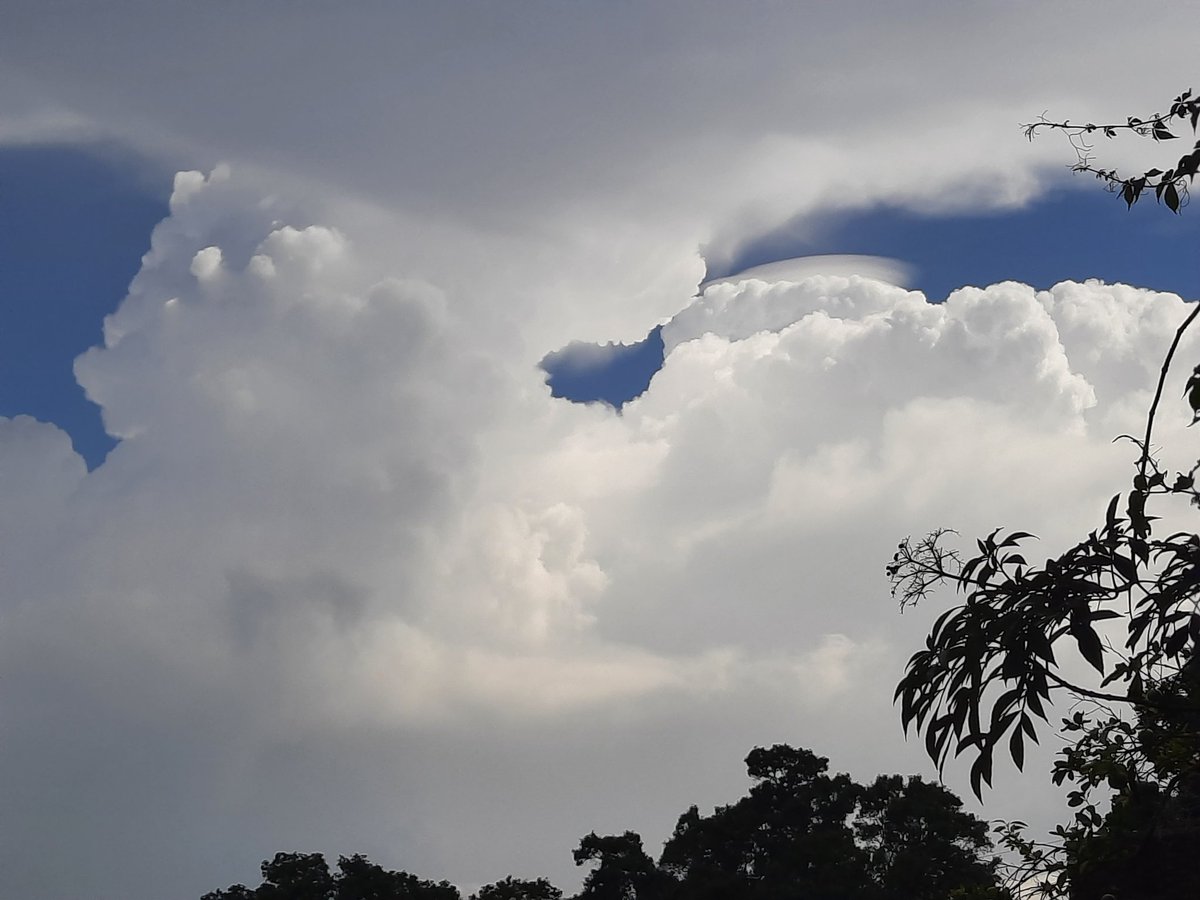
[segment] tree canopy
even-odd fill
[[[827,758],[783,744],[753,750],[745,761],[752,784],[746,797],[703,816],[695,805],[681,815],[657,862],[646,852],[639,834],[585,835],[572,855],[577,865],[590,867],[574,900],[962,900],[1003,900],[1008,896],[1000,886],[986,824],[962,809],[961,800],[944,787],[913,776],[887,775],[863,785],[844,774],[829,775]],[[458,889],[446,882],[430,882],[404,872],[388,871],[360,856],[340,857],[333,873],[321,854],[280,853],[262,865],[263,884],[253,890],[240,884],[204,895],[200,900],[462,900]],[[524,880],[511,877],[481,887],[470,900],[561,900],[563,893],[546,879]]]
[[[664,847],[661,864],[677,881],[672,897],[687,898],[871,898],[875,900],[917,900],[947,897],[952,890],[995,897],[996,876],[986,824],[961,809],[961,801],[943,786],[924,782],[920,777],[880,776],[870,785],[857,784],[846,774],[828,775],[828,760],[805,750],[779,745],[755,750],[747,758],[748,773],[755,782],[746,798],[703,817],[694,806],[680,818],[672,837]]]
[[[404,872],[389,871],[370,862],[362,854],[339,858],[337,872],[331,872],[323,855],[319,853],[281,853],[261,865],[262,885],[252,890],[241,884],[206,894],[200,900],[461,900],[458,890],[447,882],[433,883]]]

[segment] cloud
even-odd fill
[[[779,260],[750,267],[732,274],[706,280],[701,286],[702,290],[718,283],[732,283],[752,279],[768,282],[789,281],[799,281],[813,275],[855,275],[908,287],[914,274],[913,267],[900,260],[885,257],[850,254],[827,254]]]
[[[1131,45],[1103,71],[1088,64],[1105,37],[1065,7],[1029,12],[998,1],[947,14],[943,3],[918,3],[899,10],[803,5],[772,10],[766,24],[718,4],[661,3],[623,16],[585,6],[538,2],[526,19],[502,10],[472,10],[468,25],[457,3],[415,10],[378,7],[278,16],[268,9],[244,5],[234,20],[199,9],[163,8],[135,0],[100,17],[87,3],[67,3],[72,15],[49,15],[41,5],[22,0],[10,11],[16,26],[0,37],[4,112],[59,110],[160,158],[197,166],[231,158],[299,191],[349,197],[421,216],[429,227],[466,222],[485,232],[510,231],[541,240],[561,232],[582,238],[593,228],[610,249],[624,230],[650,254],[671,233],[685,246],[705,245],[710,263],[732,255],[743,241],[806,212],[886,203],[927,208],[972,208],[1023,202],[1047,176],[1063,174],[1063,148],[1053,139],[1026,144],[1016,124],[1046,109],[1068,116],[1113,116],[1179,89],[1191,75],[1185,58]],[[642,331],[568,335],[564,340],[631,340],[646,333]],[[1100,3],[1091,23],[1121,11],[1118,4]],[[103,45],[93,40],[97,26],[112,32]],[[619,267],[635,264],[626,251]]]
[[[167,871],[180,898],[251,875],[255,859],[285,847],[371,852],[385,862],[471,885],[520,867],[568,882],[571,844],[591,828],[643,828],[652,847],[687,804],[729,801],[742,791],[737,761],[752,744],[791,740],[868,773],[921,765],[890,722],[890,689],[928,617],[893,615],[880,571],[898,538],[948,524],[969,534],[1002,525],[1037,530],[1048,550],[1078,535],[1127,475],[1128,448],[1109,443],[1114,433],[1136,429],[1164,347],[1185,309],[1178,297],[1088,281],[1041,292],[1013,283],[960,290],[939,305],[894,285],[842,274],[712,285],[667,326],[669,354],[647,393],[616,413],[552,399],[517,337],[478,325],[494,300],[384,271],[350,223],[289,225],[248,179],[224,172],[179,177],[172,205],[121,308],[105,322],[105,343],[78,359],[76,374],[122,443],[90,474],[57,428],[18,417],[0,426],[6,590],[0,641],[2,787],[13,810],[3,840],[10,889],[34,896],[158,896]],[[1001,798],[998,814],[1053,815],[1043,795],[1018,789]],[[1161,442],[1185,447],[1186,410],[1163,410]],[[493,802],[511,811],[502,836],[487,825]],[[50,845],[72,847],[69,864],[47,855]],[[139,856],[145,868],[103,862]]]
[[[756,742],[806,745],[861,777],[923,765],[899,734],[890,690],[933,610],[894,616],[881,572],[899,537],[946,524],[970,534],[1006,524],[1039,532],[1047,552],[1089,527],[1128,471],[1129,451],[1109,439],[1136,428],[1183,302],[1173,296],[1084,282],[1040,292],[1012,283],[959,291],[938,306],[896,286],[842,273],[696,287],[748,241],[795,217],[885,201],[908,208],[972,208],[1019,203],[1062,169],[1061,145],[1023,142],[1015,123],[1045,108],[1079,116],[1132,112],[1186,84],[1189,57],[1139,45],[1098,71],[1090,55],[1109,38],[1069,11],[1008,5],[782,6],[765,22],[726,5],[654,4],[622,16],[598,5],[548,3],[517,17],[505,6],[387,6],[289,15],[247,4],[235,15],[134,1],[117,10],[14,2],[0,42],[0,140],[111,138],[187,170],[127,296],[75,373],[122,444],[90,474],[55,427],[19,417],[0,423],[0,694],[3,893],[29,897],[184,898],[255,875],[258,860],[282,848],[357,853],[468,887],[509,873],[576,879],[569,850],[587,830],[640,828],[653,848],[687,805],[730,802],[746,788],[737,762]],[[552,399],[537,362],[571,341],[630,341],[668,319],[665,367],[622,415]],[[1035,761],[1032,787],[1012,779],[988,815],[1056,816]],[[1163,445],[1185,448],[1186,410],[1162,411]]]

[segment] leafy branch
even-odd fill
[[[1154,113],[1144,118],[1129,116],[1124,123],[1074,124],[1068,120],[1058,121],[1047,119],[1044,113],[1037,121],[1022,125],[1026,138],[1032,141],[1041,130],[1055,130],[1066,134],[1077,157],[1072,171],[1091,173],[1105,184],[1106,189],[1119,194],[1129,207],[1138,201],[1146,190],[1154,191],[1156,201],[1164,203],[1173,212],[1177,213],[1188,203],[1190,187],[1200,167],[1200,141],[1196,142],[1191,152],[1181,156],[1174,166],[1166,169],[1152,168],[1136,176],[1123,177],[1114,169],[1107,169],[1096,165],[1093,156],[1095,135],[1113,140],[1121,131],[1160,142],[1178,138],[1172,129],[1181,121],[1189,122],[1194,135],[1200,122],[1200,96],[1194,97],[1190,88],[1175,98],[1167,113]]]

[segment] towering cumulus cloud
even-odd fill
[[[551,398],[533,362],[547,351],[512,338],[531,311],[494,302],[503,285],[439,287],[390,269],[390,256],[350,221],[321,225],[290,217],[221,168],[207,176],[184,172],[131,291],[75,372],[120,445],[90,474],[57,428],[25,418],[0,421],[0,797],[0,893],[34,897],[184,898],[253,875],[257,860],[281,848],[355,852],[468,886],[518,871],[569,883],[569,848],[587,830],[641,828],[652,847],[687,803],[727,800],[741,789],[736,761],[755,742],[800,742],[866,774],[920,765],[893,725],[890,690],[926,619],[893,616],[881,570],[896,539],[921,528],[1020,526],[1039,531],[1048,550],[1091,521],[1125,476],[1130,452],[1110,438],[1138,427],[1164,347],[1185,310],[1178,297],[1092,282],[1039,291],[1014,283],[959,290],[941,304],[885,282],[843,275],[714,283],[664,328],[667,359],[646,393],[617,413]],[[1185,410],[1164,408],[1161,443],[1184,448]],[[1048,802],[1014,789],[1010,812]]]

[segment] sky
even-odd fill
[[[1045,289],[1086,272],[1089,278],[1172,291],[1190,299],[1200,295],[1200,273],[1197,269],[1196,228],[1192,223],[1168,219],[1147,203],[1129,209],[1117,195],[1099,191],[1085,178],[1082,183],[1057,184],[1019,208],[932,212],[882,206],[849,212],[809,214],[749,240],[726,266],[706,271],[701,287],[757,269],[764,277],[795,277],[813,273],[868,274],[919,290],[932,302],[940,302],[961,286],[1011,280]],[[626,344],[574,342],[542,360],[553,394],[583,402],[601,401],[617,407],[641,394],[662,363],[661,326],[655,326],[643,340]],[[765,268],[790,265],[786,274]]]
[[[0,245],[3,249],[3,265],[0,269],[0,296],[4,297],[0,335],[0,414],[10,417],[24,413],[55,424],[71,436],[74,445],[93,469],[116,443],[104,430],[98,406],[89,402],[71,371],[74,358],[101,340],[102,318],[115,310],[137,270],[155,224],[166,216],[171,172],[155,172],[147,161],[101,144],[56,144],[0,145],[0,191],[5,209],[0,218]]]
[[[1146,202],[1133,210],[1067,172],[1071,148],[1049,136],[1027,143],[1018,125],[1045,110],[1076,120],[1154,111],[1192,83],[1186,55],[1141,42],[1109,53],[1122,3],[724,4],[275,2],[186,4],[9,0],[0,42],[0,652],[0,894],[40,900],[180,900],[256,876],[259,861],[280,850],[354,854],[469,889],[509,874],[579,884],[570,853],[584,833],[639,830],[654,854],[687,806],[732,802],[747,789],[741,760],[752,747],[786,741],[829,757],[836,772],[930,772],[917,741],[906,742],[890,699],[905,662],[948,597],[899,616],[882,571],[899,539],[946,525],[969,537],[1001,525],[1036,532],[1047,555],[1089,531],[1130,472],[1129,450],[1111,439],[1138,427],[1166,346],[1196,291],[1194,221]],[[1040,758],[1001,774],[982,814],[1049,824],[1065,814]],[[1187,409],[1160,412],[1163,452],[1188,459]],[[1139,163],[1139,149],[1101,146],[1113,164]],[[1164,22],[1195,14],[1194,3],[1164,3]],[[965,795],[962,770],[944,776]]]

